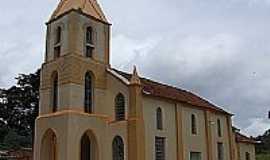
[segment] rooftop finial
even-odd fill
[[[129,83],[134,84],[140,85],[141,84],[140,79],[138,75],[137,69],[135,65],[134,65],[133,69],[133,73],[131,78],[131,82]]]

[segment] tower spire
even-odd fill
[[[61,0],[56,9],[53,13],[49,21],[51,21],[58,18],[60,16],[72,10],[77,10],[82,12],[82,13],[95,18],[96,19],[102,21],[106,23],[109,23],[104,14],[100,6],[97,1],[98,0]]]

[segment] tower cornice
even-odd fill
[[[108,22],[103,21],[91,15],[87,14],[81,11],[83,10],[79,9],[73,9],[73,8],[69,10],[56,17],[52,19],[52,18],[47,22],[44,24],[48,25],[55,21],[56,21],[62,17],[63,17],[68,14],[72,12],[75,12],[84,16],[92,19],[98,22],[100,22],[107,25],[111,26],[112,24]]]

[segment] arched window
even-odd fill
[[[218,136],[221,137],[222,135],[221,126],[221,122],[219,118],[217,121],[217,128]]]
[[[120,93],[116,96],[115,101],[115,120],[118,121],[125,120],[125,98],[123,94]]]
[[[122,138],[120,136],[116,136],[113,140],[112,146],[113,154],[113,160],[124,160],[124,144]]]
[[[92,99],[93,93],[92,94],[93,90],[92,85],[93,85],[91,73],[89,72],[87,72],[85,76],[85,100],[84,98],[85,112],[88,113],[92,113],[92,107],[93,103]]]
[[[52,109],[53,107],[52,111],[55,112],[57,111],[58,105],[58,74],[56,73],[54,73],[53,77],[52,92]]]
[[[158,108],[156,111],[156,121],[157,129],[162,130],[163,128],[163,123],[162,112],[161,108]]]
[[[82,137],[81,139],[80,146],[80,160],[99,160],[99,152],[97,143],[95,135],[89,130],[90,131],[85,132]]]
[[[41,148],[40,147],[41,151],[40,160],[56,160],[57,155],[56,150],[57,152],[57,139],[55,133],[50,129],[46,131],[42,139]]]
[[[85,49],[85,53],[86,57],[92,58],[93,54],[94,47],[93,38],[93,31],[92,26],[91,28],[90,26],[86,28],[86,40]]]
[[[191,116],[191,128],[192,134],[197,134],[197,123],[196,125],[197,121],[196,123],[196,117],[193,113]]]
[[[84,134],[81,140],[81,160],[91,160],[91,143],[89,138],[87,134]]]
[[[62,33],[62,29],[59,25],[56,29],[55,36],[54,52],[54,58],[56,58],[60,57],[61,49],[61,45]]]

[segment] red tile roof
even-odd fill
[[[146,95],[162,98],[189,104],[197,107],[201,107],[205,109],[216,111],[218,112],[227,114],[232,115],[219,107],[200,97],[188,91],[157,82],[144,78],[140,78],[143,89],[143,93]],[[122,76],[129,80],[130,80],[132,75],[115,69],[112,69]]]
[[[236,138],[235,136],[236,140],[236,142],[239,143],[249,143],[254,144],[259,143],[252,138],[250,138],[238,132],[235,132],[236,136],[235,134]]]

